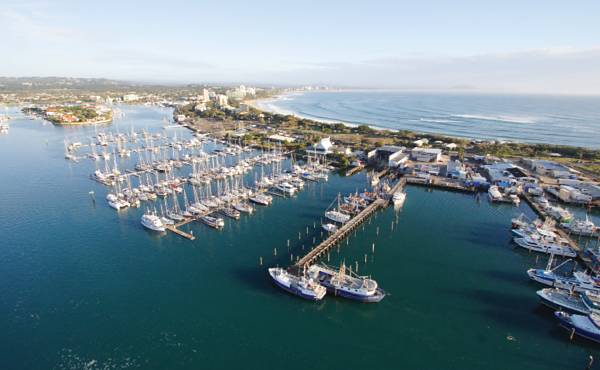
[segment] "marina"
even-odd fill
[[[538,285],[528,280],[526,269],[547,262],[535,254],[513,249],[510,222],[524,212],[531,220],[537,216],[524,202],[518,206],[489,203],[483,195],[479,203],[473,193],[405,185],[406,198],[402,208],[380,206],[315,261],[348,268],[362,277],[372,276],[387,294],[379,303],[366,305],[329,293],[318,302],[300,300],[272,286],[267,267],[294,265],[328,237],[318,220],[338,196],[362,193],[369,182],[364,171],[346,178],[330,172],[328,181],[309,182],[292,197],[273,196],[270,206],[254,205],[252,215],[242,214],[239,220],[223,216],[225,228],[218,232],[190,217],[166,226],[165,234],[144,229],[139,220],[146,211],[159,211],[164,199],[173,210],[172,194],[115,212],[104,199],[113,187],[89,179],[97,164],[104,173],[104,160],[64,160],[64,140],[70,143],[95,135],[94,127],[65,131],[33,121],[11,121],[11,134],[0,138],[5,159],[18,152],[17,160],[7,162],[1,173],[31,180],[25,192],[20,183],[2,182],[1,196],[5,211],[0,214],[7,246],[2,251],[4,304],[8,330],[28,333],[20,338],[36,355],[14,350],[25,365],[42,362],[50,367],[68,366],[80,368],[94,359],[100,364],[131,362],[156,367],[168,358],[175,368],[183,368],[192,361],[218,361],[228,356],[223,346],[233,335],[245,344],[238,356],[245,360],[268,344],[272,365],[300,368],[314,359],[320,346],[339,351],[360,351],[364,354],[343,359],[322,359],[322,366],[366,367],[375,360],[392,367],[400,362],[410,368],[449,368],[443,356],[461,354],[454,367],[503,369],[509,366],[543,369],[570,368],[592,353],[597,358],[597,350],[577,340],[569,344],[569,333],[561,330],[550,312],[539,310]],[[113,123],[121,132],[140,131],[169,113],[134,107]],[[32,338],[71,328],[73,337],[42,345]],[[332,344],[327,334],[352,335],[367,325],[360,342]],[[136,153],[128,157],[115,156],[122,175],[136,166]],[[149,173],[136,171],[129,176],[133,188]],[[259,167],[245,175],[248,188],[261,172]],[[294,365],[284,353],[291,342],[296,348]],[[215,333],[211,341],[200,341],[197,333]],[[88,341],[90,331],[95,333],[95,342],[108,345],[102,349]],[[506,360],[500,364],[489,363],[489,357],[501,355]],[[194,195],[188,182],[183,187],[190,203]],[[28,237],[32,225],[38,225],[39,238]],[[190,240],[168,229],[174,227],[196,239]],[[192,167],[185,164],[179,177],[188,177]],[[239,359],[226,359],[226,365],[243,366]],[[198,201],[209,200],[205,185]],[[114,325],[136,335],[124,337]],[[176,193],[183,214],[183,193]],[[274,334],[280,336],[285,343],[271,341]],[[270,322],[258,331],[256,322]],[[85,322],[86,331],[72,330]],[[77,149],[78,157],[90,148]],[[108,163],[113,170],[113,152]],[[159,173],[161,183],[167,174]],[[210,195],[218,196],[215,186]],[[293,168],[285,162],[283,170]]]

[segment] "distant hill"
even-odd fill
[[[142,84],[99,78],[83,78],[61,77],[0,77],[0,91],[57,90],[55,89],[68,90],[95,90],[118,89],[116,90],[145,86]]]

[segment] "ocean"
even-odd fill
[[[348,91],[324,92],[286,93],[278,98],[258,101],[257,105],[263,109],[328,122],[342,122],[355,125],[366,124],[376,127],[479,139],[490,139],[522,142],[558,144],[600,149],[600,96],[505,95],[492,94],[392,92],[372,91]]]
[[[216,231],[196,222],[185,228],[197,237],[193,242],[172,234],[160,235],[145,230],[139,223],[144,208],[116,212],[103,201],[108,189],[88,178],[96,164],[86,158],[77,163],[64,160],[64,140],[85,142],[84,138],[95,134],[95,127],[59,127],[18,117],[12,120],[9,134],[0,136],[0,357],[3,369],[269,369],[472,369],[583,369],[592,354],[599,369],[600,353],[596,345],[577,339],[570,343],[567,332],[559,328],[550,310],[540,306],[535,291],[541,287],[530,281],[524,271],[533,266],[545,266],[545,259],[516,249],[510,242],[510,219],[522,213],[534,215],[527,205],[491,204],[470,195],[408,186],[405,207],[398,212],[391,207],[379,212],[329,256],[329,263],[358,266],[360,274],[372,275],[389,294],[380,304],[363,304],[329,296],[319,303],[301,300],[273,286],[265,270],[270,266],[286,266],[294,256],[302,255],[322,234],[318,226],[324,210],[338,194],[363,190],[367,181],[364,172],[348,178],[331,174],[328,183],[308,183],[298,196],[287,199],[276,197],[271,207],[258,207],[254,215],[227,221],[223,231]],[[142,106],[122,106],[125,116],[100,129],[124,133],[133,129],[163,132],[161,119],[172,111]],[[177,135],[190,135],[181,129]],[[95,191],[95,203],[89,194]]]

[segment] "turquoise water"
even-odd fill
[[[285,95],[280,99],[260,102],[262,108],[319,120],[344,122],[354,124],[367,124],[379,127],[481,139],[498,139],[525,142],[559,144],[586,147],[600,149],[600,97],[551,96],[537,95],[512,95],[386,92],[376,91],[345,91],[343,92],[315,92]]]
[[[536,256],[513,249],[510,243],[510,219],[522,212],[532,215],[527,206],[491,205],[469,195],[409,187],[405,207],[397,214],[391,207],[379,213],[329,257],[331,263],[358,264],[360,273],[371,274],[391,294],[379,304],[368,305],[330,297],[317,304],[289,296],[272,285],[266,274],[267,266],[289,264],[290,254],[298,255],[322,235],[313,225],[337,193],[364,189],[364,173],[348,178],[332,175],[327,183],[309,185],[293,199],[276,198],[274,204],[238,221],[226,220],[225,230],[218,232],[196,223],[189,227],[198,238],[192,242],[171,234],[160,236],[145,231],[139,223],[143,208],[117,214],[104,203],[105,188],[87,178],[95,166],[89,161],[74,163],[63,160],[63,140],[93,134],[93,128],[64,129],[27,120],[14,120],[8,135],[0,136],[0,328],[0,353],[3,369],[45,368],[98,369],[111,368],[176,369],[197,368],[376,369],[400,367],[410,369],[551,369],[584,368],[590,353],[600,360],[596,345],[579,340],[569,342],[567,333],[558,328],[550,312],[539,305],[534,291],[540,287],[528,281],[525,270],[536,263]],[[170,112],[132,106],[111,128],[123,132],[133,127],[160,130],[160,119]],[[87,192],[96,191],[96,205]]]

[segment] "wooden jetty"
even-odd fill
[[[345,176],[351,176],[363,170],[366,167],[363,165],[358,165],[360,166],[356,166],[348,170],[345,174]]]
[[[365,221],[375,212],[381,208],[385,208],[389,203],[394,193],[402,189],[406,184],[406,178],[401,178],[398,182],[387,191],[383,197],[380,197],[374,201],[330,236],[315,247],[293,265],[289,269],[297,273],[312,264],[320,257],[324,255],[330,249],[340,242]]]
[[[195,236],[191,234],[178,229],[176,225],[165,225],[165,228],[170,231],[174,233],[190,240],[195,240]],[[190,223],[192,220],[194,219],[190,219]]]

